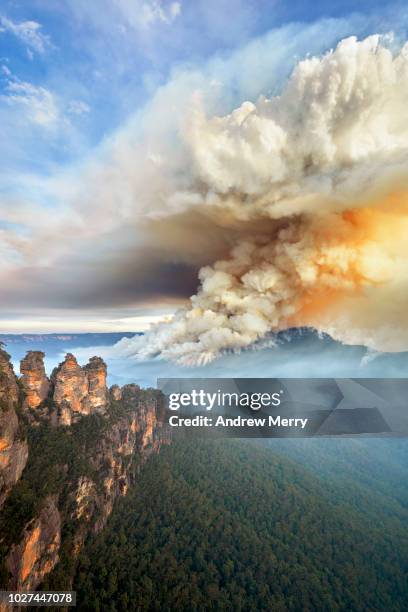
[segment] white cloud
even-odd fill
[[[153,0],[131,3],[121,0],[115,0],[118,6],[129,25],[137,29],[148,29],[157,24],[170,24],[180,15],[182,6],[180,2],[174,2],[168,3],[161,0]]]
[[[50,129],[65,127],[70,127],[70,122],[69,116],[78,118],[89,113],[91,109],[87,103],[78,99],[73,99],[69,101],[65,101],[47,88],[28,82],[21,80],[10,71],[7,66],[3,65],[1,69],[6,79],[6,84],[4,88],[4,92],[0,97],[0,102],[17,111],[13,120],[18,123],[22,120],[31,122],[31,124]]]
[[[90,110],[90,106],[86,103],[80,100],[72,100],[68,105],[68,111],[69,113],[74,115],[81,116],[89,113],[91,109]]]
[[[179,2],[173,2],[170,7],[170,13],[173,18],[177,17],[181,12],[181,3]]]
[[[5,17],[0,17],[0,32],[9,32],[18,38],[21,42],[27,46],[27,52],[31,60],[33,51],[39,54],[44,54],[47,48],[53,47],[49,36],[42,33],[42,26],[38,22],[32,21],[25,21],[17,23]]]
[[[93,312],[91,318],[88,312],[82,312],[79,317],[74,316],[72,312],[65,312],[48,310],[45,314],[43,308],[40,313],[34,312],[30,313],[32,318],[28,318],[25,313],[22,317],[14,316],[8,319],[2,319],[1,324],[1,329],[2,333],[58,333],[62,330],[66,333],[76,333],[93,332],[97,333],[112,332],[127,332],[131,331],[142,332],[147,330],[153,324],[162,321],[166,318],[165,315],[133,316],[120,317],[115,318],[115,313],[101,311]]]
[[[9,80],[6,89],[6,94],[0,97],[4,102],[10,106],[19,107],[24,110],[25,117],[33,123],[48,128],[53,126],[58,122],[61,117],[57,102],[53,93],[44,87],[38,86],[14,78]]]
[[[141,22],[143,26],[148,27],[158,22],[166,23],[170,23],[181,13],[181,4],[178,2],[173,2],[169,7],[165,7],[164,3],[157,1],[152,1],[150,2],[143,2],[141,9]]]

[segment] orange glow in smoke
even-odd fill
[[[335,306],[345,297],[360,294],[368,286],[380,285],[392,279],[392,275],[398,268],[398,258],[401,266],[401,253],[408,252],[408,193],[401,192],[390,195],[364,208],[353,208],[329,219],[325,218],[313,223],[312,232],[316,247],[313,264],[319,272],[316,284],[299,293],[298,310],[288,321],[290,326],[313,325],[318,327],[319,317]],[[327,284],[325,278],[330,279]]]

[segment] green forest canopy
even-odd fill
[[[330,466],[318,477],[314,467],[324,456],[317,445],[311,448],[308,469],[288,458],[292,447],[283,443],[267,448],[255,443],[232,440],[197,442],[175,443],[150,460],[127,497],[118,503],[104,531],[84,549],[74,584],[81,609],[106,611],[143,610],[191,611],[210,610],[337,611],[341,610],[403,612],[408,606],[407,565],[408,555],[407,504],[381,490],[377,492],[373,475],[362,484],[361,468],[349,474],[343,470],[338,484],[330,476]],[[357,456],[361,462],[361,448],[356,446]]]

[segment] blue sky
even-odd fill
[[[397,38],[405,39],[408,12],[403,3],[357,2],[346,1],[320,2],[265,0],[97,0],[93,2],[33,0],[2,2],[0,13],[0,154],[2,161],[0,176],[0,260],[9,274],[2,281],[10,295],[0,307],[0,321],[6,329],[52,330],[63,324],[72,329],[83,329],[92,322],[99,329],[136,326],[133,314],[144,317],[155,309],[159,315],[172,309],[173,298],[150,302],[132,295],[127,287],[112,285],[112,290],[125,295],[121,303],[108,299],[106,309],[100,298],[85,295],[83,288],[90,278],[81,274],[90,257],[81,243],[73,252],[54,250],[40,260],[28,244],[32,236],[45,236],[45,229],[55,222],[54,237],[60,231],[60,243],[67,239],[62,229],[65,219],[77,216],[79,210],[70,204],[82,168],[101,159],[123,133],[129,134],[127,146],[134,146],[142,116],[156,122],[166,122],[166,114],[147,114],[168,96],[168,106],[177,105],[177,96],[194,87],[205,89],[205,83],[216,82],[223,92],[210,102],[211,110],[227,112],[244,100],[276,92],[297,61],[310,53],[321,53],[334,45],[343,37],[354,34],[361,38],[369,34],[393,31]],[[123,228],[130,226],[124,213],[120,246],[107,224],[101,222],[92,234],[83,232],[96,261],[99,252],[114,249],[114,259],[129,256],[120,250],[131,239]],[[61,288],[50,272],[66,254],[70,263],[64,274],[73,277]],[[74,279],[81,287],[77,301],[66,301],[64,290],[71,296],[76,292]],[[45,298],[31,297],[33,277]],[[94,201],[93,215],[83,218],[79,225],[85,226],[98,209]],[[49,293],[62,294],[61,301],[53,300]],[[120,210],[128,206],[128,195]],[[49,246],[43,237],[44,252]]]
[[[367,33],[401,27],[395,18],[402,8],[396,9],[397,4],[384,9],[381,2],[296,2],[228,0],[203,0],[172,2],[153,0],[100,0],[88,3],[63,0],[59,3],[40,1],[26,2],[7,1],[1,11],[0,55],[2,64],[1,86],[3,126],[6,138],[2,138],[1,151],[7,171],[19,170],[43,173],[52,172],[55,166],[83,156],[116,129],[138,108],[143,106],[158,86],[166,82],[173,71],[190,66],[199,66],[214,54],[222,55],[275,28],[291,22],[310,23],[325,17],[356,21],[355,14],[364,15]]]

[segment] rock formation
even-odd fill
[[[74,566],[85,539],[103,528],[117,498],[124,495],[135,480],[140,469],[151,453],[158,452],[162,444],[169,442],[169,433],[160,412],[160,391],[144,390],[134,383],[121,388],[115,385],[108,391],[106,384],[107,370],[102,358],[94,357],[82,368],[73,355],[67,354],[64,360],[53,372],[49,381],[45,375],[42,352],[29,352],[21,363],[21,392],[8,355],[0,348],[0,503],[14,534],[8,539],[7,528],[2,532],[0,519],[0,542],[4,555],[0,575],[0,588],[19,591],[34,590],[44,581],[62,557],[71,559]],[[35,505],[23,508],[22,518],[13,514],[21,499],[24,506],[27,493]],[[35,432],[28,448],[23,430]],[[48,451],[46,446],[51,425],[53,430]],[[30,452],[30,471],[23,471],[27,461]],[[17,407],[23,408],[20,422],[16,412]],[[61,440],[61,450],[55,446],[55,440]],[[6,499],[15,485],[15,495]],[[42,474],[43,481],[38,482],[38,474]],[[79,426],[69,429],[74,422]]]
[[[3,504],[8,494],[13,486],[19,479],[27,462],[28,456],[28,449],[26,440],[21,438],[18,419],[15,410],[11,409],[4,412],[0,408],[0,509]]]
[[[88,382],[88,392],[83,402],[85,409],[90,412],[104,412],[108,401],[108,392],[106,384],[107,374],[107,367],[103,360],[99,357],[92,357],[87,365],[85,365],[83,369],[86,375]]]
[[[112,385],[109,391],[111,400],[116,401],[120,401],[122,398],[122,393],[121,388],[117,385]]]
[[[0,348],[0,509],[12,487],[19,479],[26,464],[28,456],[28,449],[27,444],[22,435],[15,408],[16,408],[19,398],[19,391],[16,378],[11,364],[9,355]]]
[[[106,365],[100,357],[92,357],[87,365],[81,367],[74,356],[68,352],[63,362],[52,372],[51,380],[53,387],[53,400],[58,410],[59,422],[65,425],[70,425],[80,415],[86,415],[96,412],[103,413],[108,403],[108,392],[106,384],[107,370]]]
[[[45,372],[44,361],[44,353],[37,351],[29,351],[24,359],[22,359],[20,364],[21,380],[24,390],[25,397],[24,406],[26,408],[35,409],[43,403],[47,397],[49,392],[50,384]]]
[[[71,424],[72,416],[76,414],[88,414],[89,411],[84,410],[83,401],[88,392],[88,380],[85,372],[79,365],[74,355],[68,353],[63,362],[52,372],[51,379],[53,386],[53,399],[56,405],[60,410],[60,422],[67,425]]]
[[[15,374],[10,359],[10,355],[0,347],[0,401],[3,406],[4,407],[8,408],[17,404],[19,397],[19,391]]]
[[[38,517],[26,526],[22,539],[17,545],[13,545],[6,559],[6,564],[11,576],[8,586],[10,590],[26,591],[35,589],[45,575],[51,571],[59,560],[59,549],[61,541],[61,518],[57,506],[55,497],[50,496],[46,499]]]

